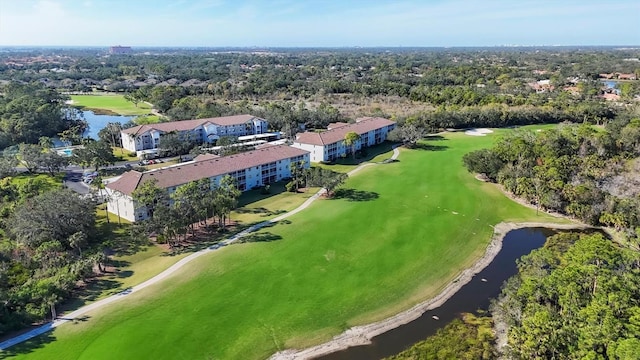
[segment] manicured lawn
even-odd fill
[[[313,163],[313,166],[316,166],[332,170],[338,172],[346,173],[355,168],[359,165],[366,162],[370,162],[374,163],[382,161],[391,157],[392,153],[392,147],[394,144],[390,142],[384,142],[384,143],[367,148],[365,156],[360,156],[355,159],[351,156],[349,156],[337,160],[331,164],[325,164]]]
[[[74,299],[58,306],[58,312],[68,312],[87,304],[119,292],[127,288],[145,281],[161,272],[188,254],[182,254],[174,256],[170,256],[159,246],[146,241],[139,243],[132,241],[128,235],[131,224],[128,220],[121,218],[119,225],[117,215],[105,211],[106,204],[101,204],[96,207],[96,242],[108,244],[109,250],[116,253],[110,256],[108,272],[101,276],[93,279],[83,288],[76,293]]]
[[[91,313],[86,321],[65,325],[34,342],[9,349],[8,355],[36,359],[112,359],[116,358],[189,359],[260,359],[284,348],[307,346],[327,340],[349,327],[381,319],[437,294],[460,270],[469,266],[483,253],[492,233],[492,225],[505,220],[550,221],[550,217],[512,202],[493,185],[479,182],[461,166],[461,158],[466,152],[490,145],[497,136],[472,137],[457,133],[428,141],[422,149],[402,150],[398,162],[368,167],[349,180],[343,187],[354,190],[353,199],[369,199],[356,202],[347,198],[320,200],[304,211],[275,226],[267,228],[252,237],[256,242],[226,247],[197,259],[163,282],[105,308]]]
[[[11,183],[17,187],[23,186],[30,181],[40,185],[45,189],[52,189],[60,187],[62,184],[62,180],[64,177],[64,173],[59,173],[54,176],[47,174],[36,174],[22,173],[15,176],[11,177]]]
[[[264,195],[260,198],[259,190],[253,190],[248,193],[243,194],[239,200],[239,203],[246,203],[246,205],[239,208],[232,212],[231,219],[241,225],[249,225],[265,221],[286,212],[294,209],[303,203],[317,192],[320,188],[312,188],[304,189],[304,192],[296,193],[287,192],[282,189],[282,183],[278,184],[274,184],[271,191],[281,190],[280,193],[269,196]],[[249,199],[254,200],[249,203]],[[250,193],[255,191],[257,194]]]
[[[169,255],[160,245],[152,245],[144,250],[131,255],[116,256],[113,259],[114,264],[123,264],[116,273],[105,277],[111,280],[117,281],[119,285],[118,289],[125,289],[141,283],[160,273],[181,259],[190,254],[186,253],[175,255]]]
[[[74,106],[80,107],[84,110],[96,110],[103,113],[123,115],[144,115],[151,114],[151,107],[147,104],[142,102],[137,104],[137,107],[132,103],[124,99],[124,95],[70,95]]]
[[[135,118],[134,120],[137,125],[152,124],[160,122],[161,118],[157,115],[143,115]]]
[[[112,147],[114,156],[118,157],[118,161],[135,161],[139,160],[135,153],[120,147]],[[130,156],[131,152],[132,153],[135,155]]]

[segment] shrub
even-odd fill
[[[291,192],[296,192],[296,185],[295,181],[289,181],[285,186],[286,191]]]
[[[492,181],[496,181],[498,173],[505,163],[492,150],[486,149],[483,149],[468,153],[463,156],[463,161],[465,165],[470,172],[483,173]]]

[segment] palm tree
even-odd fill
[[[357,143],[360,139],[360,135],[357,133],[352,131],[345,134],[344,141],[345,146],[349,146],[351,148],[352,156],[353,154],[353,159],[355,159],[355,147]]]
[[[43,149],[44,150],[49,149],[53,147],[53,141],[51,138],[44,136],[43,136],[39,138],[39,144]]]
[[[76,248],[79,252],[79,256],[82,257],[82,249],[81,251],[82,246],[86,245],[87,239],[87,235],[83,232],[77,232],[73,234],[68,238],[69,244],[72,248]]]

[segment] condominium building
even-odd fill
[[[304,132],[297,135],[292,146],[311,152],[310,158],[311,162],[330,161],[345,156],[354,149],[357,151],[365,147],[379,144],[385,141],[389,132],[395,127],[395,122],[382,118],[374,117],[358,118],[355,123],[350,124],[346,123],[333,123],[329,125],[328,130],[320,132]],[[350,132],[354,132],[358,134],[360,138],[351,146],[345,145],[345,135]]]
[[[108,196],[107,210],[133,222],[143,220],[148,217],[147,209],[142,206],[138,206],[131,195],[136,189],[147,181],[154,179],[158,187],[165,189],[171,194],[179,187],[190,182],[209,178],[211,188],[215,189],[226,174],[233,177],[239,190],[244,191],[279,181],[291,177],[290,163],[303,161],[305,169],[310,167],[309,152],[304,150],[284,145],[273,145],[247,152],[222,157],[210,154],[198,156],[193,161],[163,168],[144,172],[128,171],[115,181],[109,183],[105,186]]]
[[[236,137],[248,135],[253,135],[266,133],[268,129],[268,124],[266,120],[250,115],[236,115],[223,117],[167,122],[152,124],[141,125],[121,130],[122,145],[124,149],[134,152],[158,148],[160,139],[164,134],[174,132],[201,143],[213,142],[221,137],[228,136]]]

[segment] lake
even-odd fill
[[[117,122],[123,124],[136,117],[134,116],[105,115],[98,115],[90,111],[82,111],[84,118],[90,126],[83,135],[86,137],[90,137],[97,140],[99,139],[98,132],[105,127],[108,123],[112,122],[113,123]]]

